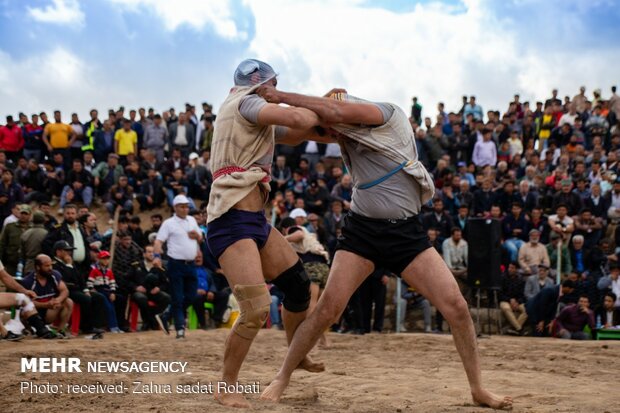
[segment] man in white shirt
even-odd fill
[[[497,162],[497,149],[494,141],[491,140],[492,134],[492,129],[484,129],[483,134],[483,140],[476,143],[474,147],[473,155],[472,160],[474,164],[478,167],[483,167],[488,165],[495,166]]]
[[[197,280],[196,269],[194,261],[200,248],[198,244],[202,239],[202,232],[194,218],[189,215],[189,199],[184,195],[177,195],[173,201],[175,215],[165,220],[157,234],[155,242],[155,258],[161,258],[163,242],[167,242],[167,253],[168,257],[167,272],[169,277],[172,300],[172,314],[174,318],[177,339],[185,338],[185,309],[192,304],[197,288]]]

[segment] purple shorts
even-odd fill
[[[259,249],[263,247],[267,241],[272,227],[267,221],[263,211],[257,212],[246,211],[234,209],[231,209],[220,217],[208,224],[207,241],[209,247],[215,258],[219,258],[229,246],[242,239],[251,239],[255,241]]]

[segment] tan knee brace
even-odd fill
[[[237,299],[240,310],[240,314],[233,327],[232,331],[244,338],[251,340],[255,337],[265,322],[268,316],[271,303],[271,296],[265,283],[257,285],[236,285],[233,292],[236,299]]]

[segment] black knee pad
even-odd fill
[[[303,312],[309,307],[310,297],[310,281],[308,277],[301,261],[298,261],[295,265],[285,271],[271,282],[284,293],[283,307],[292,312]]]

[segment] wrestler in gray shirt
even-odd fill
[[[351,174],[354,186],[352,197],[351,208],[353,212],[364,216],[382,219],[400,219],[419,214],[420,208],[420,187],[413,177],[401,170],[383,182],[366,189],[358,189],[358,185],[372,182],[383,177],[400,165],[381,154],[355,141],[345,138],[340,141],[341,148],[346,155],[345,160],[346,165]],[[257,123],[258,112],[267,102],[260,96],[253,94],[245,97],[240,104],[240,113],[248,122]],[[383,123],[387,122],[395,111],[391,104],[368,102],[376,105],[381,111],[383,115]],[[276,139],[285,135],[288,128],[281,126],[276,126],[275,134]]]
[[[421,208],[420,199],[421,191],[419,185],[412,176],[401,170],[384,181],[367,189],[361,189],[357,186],[372,182],[385,176],[399,166],[399,164],[385,156],[351,139],[344,139],[340,141],[344,154],[345,163],[351,174],[354,185],[351,206],[351,211],[362,216],[383,219],[400,219],[410,217],[418,214]],[[384,124],[390,119],[394,111],[393,105],[385,103],[368,102],[376,105],[382,111]]]

